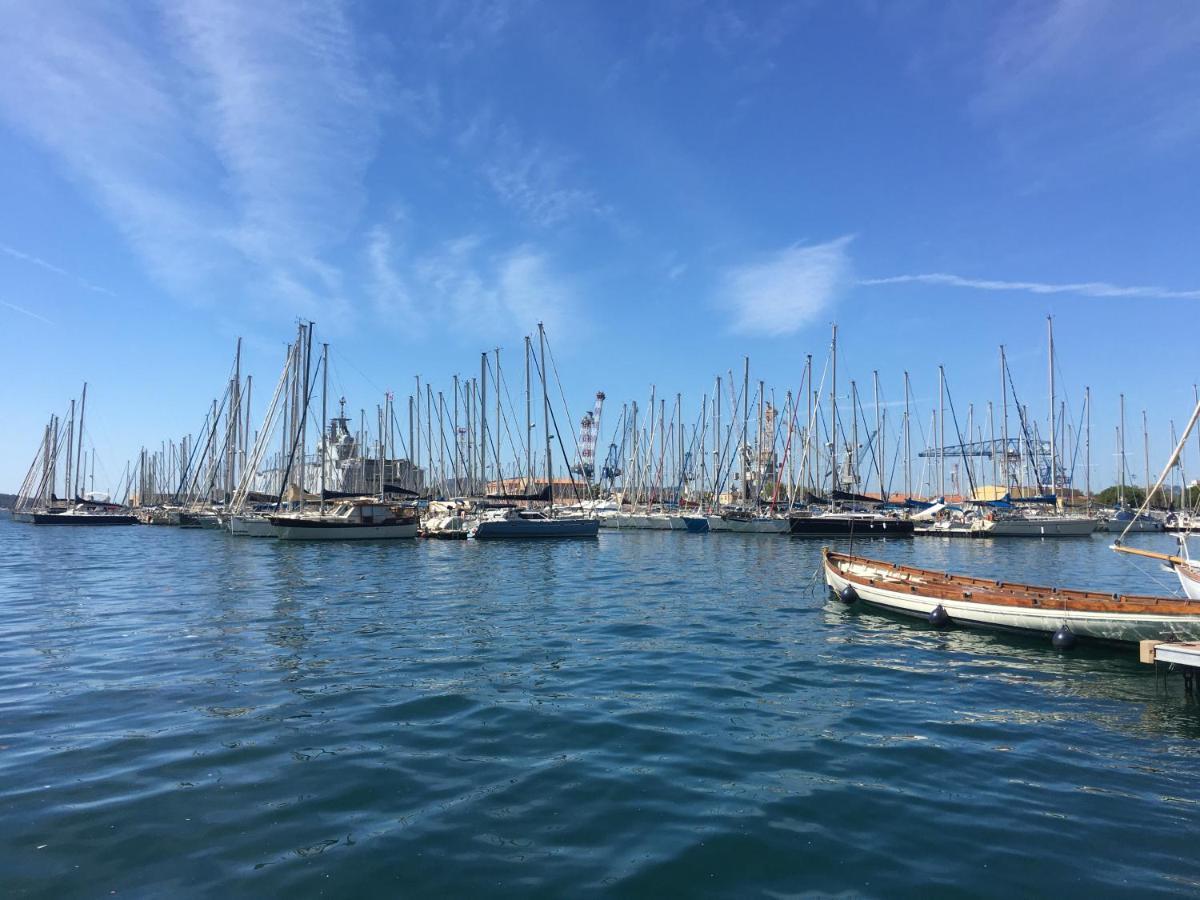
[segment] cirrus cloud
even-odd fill
[[[761,336],[784,336],[792,334],[814,320],[830,307],[849,279],[851,266],[848,248],[854,235],[846,235],[821,244],[796,244],[751,262],[730,268],[723,275],[717,301],[731,316],[731,330],[738,334]]]

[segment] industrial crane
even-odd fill
[[[599,431],[603,405],[606,398],[604,392],[600,391],[595,394],[595,405],[593,411],[585,414],[581,422],[579,463],[571,468],[575,473],[584,477],[590,484],[595,474],[595,452]]]

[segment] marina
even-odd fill
[[[0,898],[630,899],[1199,897],[1200,735],[1200,380],[1194,349],[1200,4],[822,2],[447,0],[425,3],[182,0],[147,4],[7,3],[0,33],[0,422]]]
[[[1086,644],[1062,654],[1046,639],[961,627],[946,628],[831,598],[819,577],[821,541],[606,529],[587,541],[287,541],[238,539],[214,529],[41,529],[0,518],[0,574],[6,586],[0,617],[0,693],[7,705],[0,807],[7,885],[18,894],[53,882],[58,892],[217,890],[232,882],[269,895],[328,880],[350,894],[396,878],[423,895],[479,884],[520,884],[522,892],[561,894],[603,884],[622,894],[653,891],[665,876],[684,892],[774,890],[797,879],[824,893],[844,885],[848,863],[869,874],[871,890],[891,894],[919,881],[974,878],[974,847],[1023,859],[1003,885],[1036,893],[1069,883],[1099,893],[1119,892],[1129,879],[1166,893],[1191,872],[1192,760],[1200,719],[1178,676],[1156,681],[1136,652]],[[1101,535],[1073,541],[839,541],[833,548],[891,562],[985,577],[1017,569],[1046,584],[1088,584],[1119,593],[1145,591],[1144,576],[1118,561]],[[1169,535],[1130,535],[1132,546],[1170,551]],[[1062,874],[1061,852],[1106,863]],[[845,840],[860,815],[871,818],[871,841]],[[736,867],[699,865],[714,852],[736,854]],[[1130,798],[1148,798],[1129,831]],[[946,853],[913,853],[913,846],[937,841]]]

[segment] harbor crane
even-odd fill
[[[595,474],[595,453],[604,401],[606,397],[603,391],[598,391],[595,396],[595,405],[593,410],[585,415],[581,421],[579,461],[576,465],[572,467],[573,472],[582,476],[591,484]]]

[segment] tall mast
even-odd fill
[[[832,501],[832,491],[838,488],[837,462],[839,437],[837,417],[836,383],[837,373],[837,326],[835,322],[832,327],[831,354],[831,377],[830,400],[831,439],[830,443],[831,493],[830,498]]]
[[[501,447],[503,432],[502,424],[501,391],[500,348],[496,347],[494,351],[495,357],[495,368],[494,379],[496,396],[495,441],[496,446],[495,453],[496,473],[498,485],[503,479]]]
[[[1146,504],[1150,504],[1150,493],[1151,487],[1149,461],[1149,453],[1148,432],[1147,415],[1145,410],[1143,410],[1143,433],[1145,466]]]
[[[445,435],[444,431],[445,427],[445,415],[446,411],[443,391],[438,391],[439,431],[439,450],[440,494],[446,495],[446,458]]]
[[[456,373],[453,377],[453,461],[454,483],[454,493],[457,495],[463,493],[459,482],[460,472],[459,417],[459,377]]]
[[[75,456],[75,468],[77,480],[82,484],[82,479],[78,479],[78,473],[83,466],[83,450],[84,424],[86,404],[87,386],[86,381],[83,386],[79,412],[78,440],[77,449]],[[74,497],[78,492],[78,486],[72,485],[70,494],[67,499],[72,502]]]
[[[905,407],[904,422],[905,466],[905,489],[906,497],[912,497],[911,484],[911,437],[910,414],[910,384],[909,373],[905,370],[904,375]]]
[[[528,485],[527,493],[531,492],[533,481],[532,448],[532,431],[533,425],[531,407],[531,392],[532,388],[531,381],[531,338],[527,334],[524,339],[525,347],[525,436],[524,440],[526,455],[525,477]]]
[[[879,480],[880,500],[886,503],[888,498],[884,494],[885,487],[884,482],[884,469],[885,461],[884,457],[882,423],[882,412],[879,400],[879,379],[878,370],[873,370],[873,386],[876,417],[876,439],[878,464],[877,468]]]
[[[747,480],[747,457],[749,401],[749,359],[747,355],[744,359],[744,372],[742,402],[743,410],[743,426],[739,451],[742,500],[747,501],[749,497],[749,492]]]
[[[74,433],[75,401],[73,397],[70,402],[70,409],[66,441],[67,450],[65,464],[65,492],[72,501],[75,496],[72,466],[73,460],[72,456],[74,448]]]
[[[860,447],[858,431],[860,404],[857,392],[856,380],[851,379],[850,383],[851,391],[851,398],[852,422],[850,447],[847,458],[847,467],[850,478],[849,486],[851,491],[858,492],[860,488],[859,483],[859,451]]]
[[[1120,393],[1120,419],[1118,439],[1119,443],[1119,505],[1125,506],[1125,497],[1124,493],[1126,477],[1125,426],[1125,401],[1124,394]]]
[[[551,439],[549,428],[550,422],[550,408],[546,386],[545,341],[543,324],[539,321],[538,326],[540,359],[539,363],[542,386],[546,457],[545,464],[546,479],[549,490],[549,508],[552,514],[553,508],[553,489]]]
[[[1009,449],[1008,418],[1005,350],[1004,345],[1000,345],[1000,370],[1002,405],[1002,437],[1003,441],[1002,458],[1002,470],[1004,477],[1004,485],[1006,493],[1010,490]]]
[[[1085,425],[1086,429],[1085,438],[1085,486],[1087,509],[1090,514],[1092,502],[1092,496],[1090,476],[1091,466],[1090,458],[1091,444],[1091,419],[1090,386],[1085,386]]]
[[[677,486],[677,503],[683,499],[684,483],[684,445],[685,433],[683,421],[681,393],[677,392],[676,405],[676,414],[678,418],[678,442],[677,453],[678,461]]]
[[[811,475],[812,471],[812,462],[811,458],[813,446],[812,442],[813,420],[812,360],[812,354],[807,354],[805,369],[805,394],[807,406],[805,428],[804,454],[802,476],[806,493],[812,485]]]
[[[479,432],[480,459],[479,468],[480,478],[486,494],[487,480],[487,459],[488,455],[487,422],[487,352],[483,351],[481,355],[480,376],[479,380],[480,388],[480,409]]]
[[[320,475],[320,489],[321,493],[320,506],[320,512],[324,513],[325,507],[326,473],[328,466],[328,440],[327,409],[328,374],[328,343],[323,343],[322,372],[323,383],[322,388],[321,419],[321,438],[318,446],[321,466]]]
[[[938,418],[939,430],[938,439],[939,443],[938,452],[939,491],[943,503],[946,495],[945,486],[945,401],[944,378],[944,367],[939,364],[939,414]]]
[[[995,422],[993,401],[989,400],[988,405],[989,435],[989,445],[991,449],[992,470],[992,482],[993,486],[998,484],[997,456],[995,451],[996,443]]]
[[[1052,317],[1047,315],[1048,338],[1049,400],[1049,417],[1050,461],[1049,482],[1051,494],[1057,496],[1056,445],[1056,412],[1054,366],[1054,351],[1052,321]]]
[[[721,459],[721,410],[722,406],[721,397],[722,380],[719,374],[716,379],[714,399],[714,423],[713,452],[714,457],[713,474],[713,494],[711,508],[715,512],[719,504],[718,490],[720,477]]]
[[[242,433],[241,468],[244,473],[247,462],[247,454],[249,447],[250,424],[252,392],[252,375],[248,375],[246,381],[245,400],[244,404],[245,408],[244,427]]]

